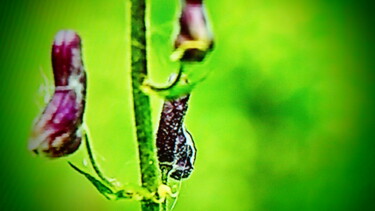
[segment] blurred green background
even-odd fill
[[[200,68],[211,71],[209,78],[194,90],[186,120],[186,124],[195,139],[198,150],[195,172],[183,184],[175,210],[368,210],[374,209],[374,129],[375,122],[373,36],[373,7],[364,1],[305,1],[205,0],[216,39],[215,50]],[[45,94],[39,87],[49,87],[42,75],[52,84],[50,52],[54,34],[61,29],[74,29],[83,37],[84,61],[89,78],[86,120],[92,134],[93,144],[100,164],[108,176],[117,178],[122,184],[133,185],[138,183],[137,154],[133,127],[129,59],[129,1],[70,0],[60,1],[4,0],[0,7],[0,49],[1,105],[0,114],[2,139],[0,143],[1,185],[0,210],[139,210],[139,203],[134,201],[107,201],[81,176],[68,167],[65,161],[70,160],[85,168],[84,149],[67,158],[52,161],[32,156],[27,150],[27,141],[32,122],[42,109]],[[170,54],[179,1],[151,0],[149,10],[150,74],[154,82],[164,84],[170,74],[178,67],[167,59]],[[156,129],[162,100],[152,96],[154,126]]]

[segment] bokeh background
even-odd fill
[[[373,7],[365,1],[343,0],[339,1],[253,0],[205,0],[217,43],[214,51],[200,68],[211,71],[209,77],[194,90],[186,120],[186,125],[195,138],[198,152],[195,170],[190,179],[183,182],[175,210],[260,210],[375,210],[374,163],[374,78]],[[106,201],[86,179],[69,168],[65,161],[70,160],[88,171],[83,147],[73,156],[53,161],[33,156],[27,150],[27,141],[32,122],[41,110],[48,89],[52,83],[50,51],[54,35],[59,29],[74,29],[83,37],[84,59],[89,81],[86,117],[98,161],[108,176],[117,178],[123,185],[135,185],[138,181],[137,153],[133,127],[129,59],[129,2],[124,0],[101,1],[97,0],[67,0],[63,1],[3,0],[0,7],[0,70],[1,86],[0,133],[1,194],[0,203],[3,210],[139,210],[139,203],[134,201]],[[166,82],[168,75],[176,71],[177,65],[169,61],[179,1],[150,0],[149,14],[150,74],[154,82],[162,84]],[[162,99],[152,96],[153,125],[156,129]]]

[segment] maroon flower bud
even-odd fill
[[[176,161],[171,171],[170,177],[171,177],[177,180],[181,180],[183,178],[188,178],[191,174],[194,168],[194,164],[196,155],[196,150],[194,142],[190,133],[184,128],[182,133],[180,132],[179,131],[179,136],[177,140],[177,146]]]
[[[213,45],[213,36],[207,21],[203,0],[182,0],[182,12],[179,21],[180,27],[180,31],[175,41],[175,46],[176,50],[171,56],[173,60],[190,61],[202,61],[207,53],[212,49]]]
[[[85,105],[86,87],[86,76],[81,57],[81,41],[79,36],[74,31],[64,30],[57,33],[52,48],[52,61],[55,85],[54,95],[42,113],[37,119],[33,128],[31,137],[29,141],[29,149],[37,154],[43,154],[49,157],[61,157],[72,153],[77,150],[81,142],[82,136],[82,122]]]
[[[156,146],[157,145],[159,165],[162,170],[167,169],[171,177],[178,180],[182,178],[187,178],[192,172],[195,159],[195,148],[193,140],[191,136],[184,127],[183,120],[186,113],[189,95],[176,99],[170,100],[166,100],[164,104],[160,120],[157,136]]]

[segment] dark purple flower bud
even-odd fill
[[[52,61],[55,85],[54,95],[44,110],[35,123],[29,143],[29,149],[37,154],[43,154],[48,157],[61,157],[72,153],[77,150],[81,142],[82,136],[82,124],[85,105],[86,89],[86,76],[81,57],[81,42],[80,38],[74,31],[68,30],[63,30],[58,32],[55,38],[52,49]]]
[[[213,45],[213,36],[208,23],[203,2],[203,0],[182,0],[182,12],[179,21],[180,27],[180,31],[175,41],[175,45],[176,51],[172,55],[172,60],[191,61],[202,61],[207,53],[212,49]]]
[[[177,152],[176,161],[171,171],[170,177],[171,177],[177,180],[181,180],[183,178],[188,178],[191,174],[194,168],[194,164],[196,155],[196,150],[194,142],[190,133],[184,128],[182,133],[179,135],[177,143]]]
[[[187,110],[187,103],[190,95],[177,98],[179,99],[166,100],[164,104],[160,120],[157,136],[157,145],[159,165],[161,169],[167,169],[171,177],[177,180],[188,177],[192,172],[195,159],[195,148],[193,140],[191,136],[184,127],[183,121]]]

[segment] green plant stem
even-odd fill
[[[140,164],[141,178],[142,186],[152,192],[156,192],[159,185],[159,172],[156,160],[155,145],[152,133],[150,102],[149,97],[140,90],[144,80],[147,76],[147,53],[145,13],[146,9],[146,4],[145,0],[131,0],[131,65],[132,71],[131,73],[132,79],[134,110],[138,148]],[[152,201],[148,200],[149,201],[142,201],[141,206],[143,211],[160,211],[160,205]]]
[[[167,199],[165,199],[165,201],[161,204],[162,208],[162,211],[168,211],[167,204]]]
[[[164,185],[168,185],[168,177],[169,173],[171,170],[171,168],[166,166],[163,166],[161,169],[161,175],[162,173],[161,180]],[[168,211],[168,196],[162,203],[161,205],[162,209],[162,211]]]
[[[88,153],[90,162],[95,172],[100,179],[105,183],[111,187],[113,187],[113,184],[108,180],[106,178],[101,171],[98,165],[95,160],[90,144],[89,133],[88,135],[88,130],[86,129],[85,137],[85,141],[87,152]]]

